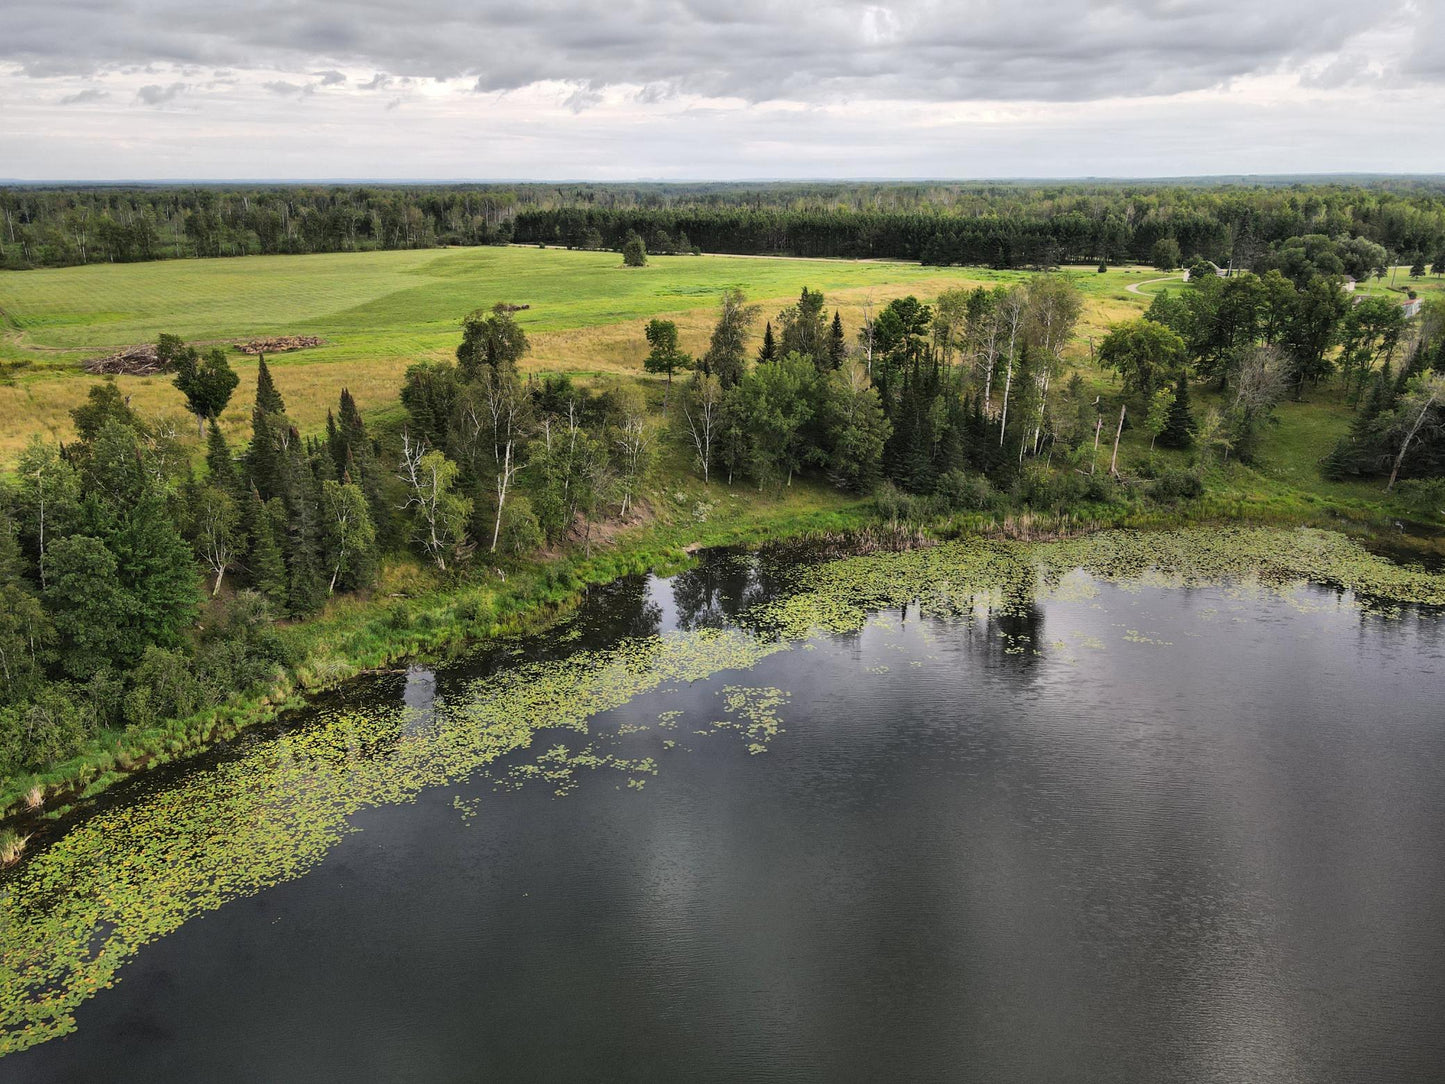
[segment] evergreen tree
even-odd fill
[[[448,449],[447,432],[457,402],[460,386],[457,368],[449,364],[424,362],[408,367],[400,395],[408,417],[408,431],[421,438],[431,447],[438,450]]]
[[[207,440],[206,463],[211,484],[227,492],[235,493],[238,482],[237,473],[230,449],[218,426],[212,426],[208,433]]]
[[[1166,447],[1177,448],[1187,448],[1192,440],[1195,427],[1195,420],[1191,409],[1189,383],[1187,373],[1181,369],[1178,375],[1174,392],[1174,398],[1169,410],[1165,426],[1158,436],[1158,442]]]
[[[771,321],[767,321],[765,328],[763,342],[757,357],[758,363],[767,363],[777,360],[777,349],[774,337]]]
[[[846,359],[847,348],[843,325],[839,311],[836,309],[830,329],[827,352],[828,368],[835,371],[840,369]]]
[[[259,492],[264,501],[280,495],[279,464],[281,456],[278,442],[277,425],[286,423],[284,418],[271,415],[257,408],[252,416],[252,438],[246,452],[246,473],[251,483]]]
[[[247,551],[246,556],[246,568],[250,585],[276,606],[284,608],[287,594],[287,581],[284,552],[282,545],[285,535],[286,509],[279,497],[264,503],[254,486],[250,492],[246,518]]]
[[[258,376],[254,409],[269,414],[281,415],[285,413],[284,401],[273,380],[263,354],[258,358]]]

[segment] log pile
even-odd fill
[[[511,312],[525,311],[531,308],[530,304],[520,304],[500,303],[495,306],[496,311]]]
[[[86,360],[83,365],[86,372],[98,375],[153,375],[164,371],[165,367],[157,356],[155,344],[144,344],[126,348],[111,355]]]
[[[272,354],[314,347],[322,345],[325,340],[315,336],[282,336],[278,337],[264,338],[234,343],[235,347],[243,353],[249,355]]]

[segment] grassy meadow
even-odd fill
[[[71,431],[68,413],[95,380],[81,371],[80,362],[172,332],[193,341],[225,343],[267,335],[318,335],[327,345],[269,358],[292,417],[307,430],[319,429],[341,386],[349,386],[364,409],[373,413],[394,403],[404,368],[420,359],[451,357],[465,313],[501,301],[532,306],[517,316],[534,344],[524,368],[581,374],[638,373],[646,350],[642,327],[656,315],[677,321],[684,349],[698,354],[705,348],[721,290],[740,285],[769,318],[795,299],[804,286],[823,290],[853,334],[861,323],[864,309],[913,292],[927,301],[949,287],[1019,281],[1023,274],[971,268],[925,268],[913,263],[720,256],[652,257],[646,268],[624,269],[615,253],[492,247],[194,260],[0,273],[0,361],[13,371],[0,387],[0,466],[9,465],[33,432],[66,439]],[[1102,275],[1092,268],[1071,270],[1089,298],[1076,349],[1084,357],[1109,323],[1139,311],[1149,300],[1126,286],[1160,276],[1150,268],[1117,269]],[[167,376],[119,378],[124,391],[144,413],[184,415],[184,403]],[[236,351],[231,360],[243,380],[220,422],[229,437],[245,438],[256,364]]]

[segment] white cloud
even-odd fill
[[[907,0],[780,5],[773,0],[631,0],[538,0],[530,4],[420,0],[403,7],[369,0],[321,0],[302,6],[270,0],[240,8],[191,0],[14,0],[0,44],[0,131],[12,176],[255,176],[259,160],[271,176],[436,177],[1058,176],[1445,169],[1445,67],[1437,33],[1445,33],[1437,0],[1384,0],[1368,11],[1352,0],[1143,0],[1110,3]],[[186,110],[130,110],[89,131],[77,106],[106,96],[158,107],[188,98]]]

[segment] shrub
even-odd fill
[[[1081,499],[1088,485],[1083,477],[1072,472],[1055,472],[1040,464],[1028,464],[1020,474],[1015,484],[1015,491],[1018,498],[1036,510],[1052,509],[1061,505],[1074,503]]]
[[[1195,475],[1186,471],[1173,470],[1164,473],[1149,487],[1149,496],[1160,503],[1172,504],[1182,500],[1199,498],[1204,492],[1203,482]]]
[[[530,501],[525,495],[517,494],[505,505],[498,543],[499,550],[509,556],[520,556],[540,548],[543,542],[543,533]]]
[[[1445,477],[1428,479],[1409,479],[1399,482],[1396,487],[1396,494],[1401,504],[1412,513],[1426,517],[1445,517]]]
[[[132,675],[130,690],[126,693],[122,707],[125,721],[131,725],[145,727],[167,719],[182,719],[194,714],[209,701],[208,691],[194,672],[192,661],[180,652],[149,646]]]
[[[983,476],[971,476],[962,470],[954,469],[944,473],[937,482],[936,495],[947,511],[980,511],[988,509],[993,504],[994,490],[988,479]]]

